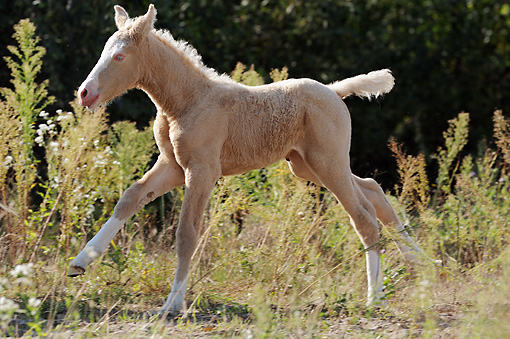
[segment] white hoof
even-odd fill
[[[74,276],[83,274],[92,261],[100,255],[100,254],[94,247],[90,246],[86,246],[73,260],[70,265],[70,269],[68,275],[70,276]]]
[[[186,306],[185,300],[184,297],[184,293],[176,292],[171,292],[165,304],[161,310],[158,312],[161,314],[170,313],[175,314],[173,313],[178,313],[183,310]]]
[[[381,284],[375,291],[369,289],[368,293],[366,306],[369,307],[383,307],[387,306],[386,294],[385,294],[383,285]]]

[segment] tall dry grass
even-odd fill
[[[0,104],[0,204],[0,303],[0,327],[4,335],[99,336],[197,336],[288,337],[391,336],[397,329],[404,336],[498,336],[507,332],[509,258],[508,254],[510,201],[509,185],[510,123],[499,110],[494,113],[494,142],[469,156],[462,151],[469,137],[469,114],[461,112],[444,133],[445,142],[430,164],[423,155],[408,155],[396,140],[389,141],[400,171],[401,182],[388,197],[427,255],[444,261],[442,269],[429,264],[412,270],[407,267],[390,240],[396,235],[385,229],[382,255],[388,306],[378,310],[365,306],[366,277],[363,247],[351,227],[348,216],[330,193],[293,177],[284,162],[219,181],[204,215],[204,225],[191,270],[188,311],[172,321],[149,316],[145,311],[161,306],[171,287],[170,283],[176,264],[173,237],[184,189],[174,190],[138,213],[119,233],[102,259],[95,262],[85,276],[70,280],[65,275],[70,256],[77,253],[106,220],[122,192],[147,169],[155,149],[151,129],[138,130],[133,123],[123,122],[108,126],[106,110],[90,112],[73,103],[71,112],[42,110],[52,100],[45,91],[46,82],[36,83],[43,53],[29,21],[21,21],[15,28],[18,44],[8,62],[12,71],[13,89],[2,89]],[[254,70],[239,63],[232,77],[249,85],[262,84],[262,78]],[[271,71],[273,82],[287,78],[287,69]],[[24,76],[21,70],[31,72],[31,77]]]

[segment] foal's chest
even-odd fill
[[[203,163],[210,161],[215,162],[219,159],[222,145],[227,133],[227,129],[226,124],[219,119],[215,119],[208,116],[197,116],[193,119],[189,119],[182,121],[174,119],[169,119],[169,135],[175,157],[178,163],[184,168],[188,167],[191,160]]]

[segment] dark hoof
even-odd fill
[[[71,277],[75,277],[81,275],[82,275],[85,273],[85,269],[81,267],[72,265],[74,266],[70,266],[70,268],[67,274],[67,276]]]

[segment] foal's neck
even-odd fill
[[[155,35],[149,35],[147,43],[145,68],[138,87],[144,90],[149,96],[159,110],[172,117],[177,118],[183,114],[187,108],[197,95],[203,95],[211,85],[212,81],[187,59],[183,52]]]

